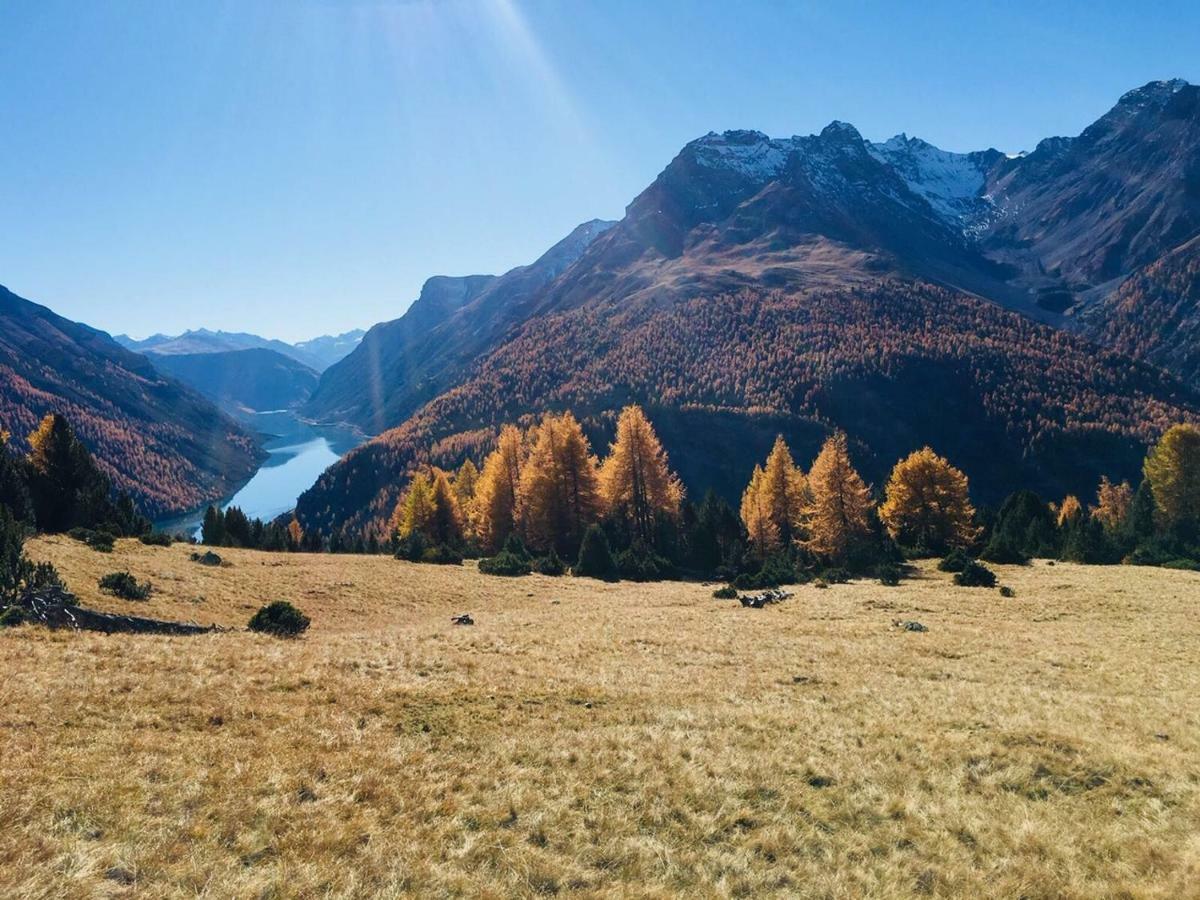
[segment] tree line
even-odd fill
[[[999,563],[1023,562],[1035,556],[1098,564],[1122,562],[1193,567],[1200,558],[1200,428],[1176,424],[1149,450],[1139,488],[1101,478],[1093,504],[1071,495],[1052,503],[1027,490],[1016,491],[995,511],[974,508],[967,475],[927,446],[897,462],[878,497],[853,466],[847,435],[838,431],[827,439],[807,472],[797,465],[782,435],[751,475],[736,513],[711,492],[700,504],[689,503],[650,422],[638,406],[628,406],[619,417],[616,438],[603,461],[597,458],[572,413],[550,413],[528,430],[506,425],[480,468],[469,458],[454,472],[427,465],[415,473],[392,513],[389,526],[400,555],[417,561],[458,562],[464,555],[503,556],[505,568],[520,572],[582,558],[589,533],[597,534],[614,560],[609,571],[664,578],[681,572],[740,581],[743,586],[768,585],[819,573],[894,575],[905,559],[961,553]]]

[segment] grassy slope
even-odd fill
[[[112,637],[18,629],[0,637],[0,894],[37,896],[142,891],[150,895],[310,895],[582,893],[636,895],[870,895],[1183,896],[1194,890],[1200,873],[1200,718],[1197,714],[1200,576],[1179,572],[1038,565],[1001,571],[1018,596],[955,588],[932,567],[895,590],[871,584],[799,589],[795,598],[765,611],[743,610],[699,585],[614,585],[534,577],[512,581],[384,559],[226,552],[232,566],[210,571],[187,561],[188,547],[148,548],[126,541],[107,557],[64,539],[38,539],[29,552],[54,561],[87,603],[240,626],[263,601],[289,597],[313,617],[307,638],[292,644],[240,632],[194,638]],[[93,587],[100,574],[125,566],[160,589],[145,605],[100,597]],[[890,627],[894,617],[921,619],[931,631],[915,635]],[[449,615],[473,611],[477,627],[453,628]]]

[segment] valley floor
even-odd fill
[[[313,618],[309,634],[291,643],[240,631],[185,638],[56,633],[28,626],[0,632],[0,896],[504,896],[534,894],[653,896],[1197,896],[1200,865],[1200,574],[1066,565],[998,569],[1017,596],[956,587],[930,564],[897,589],[864,582],[822,590],[806,585],[782,605],[750,611],[698,584],[612,585],[572,578],[489,579],[473,569],[419,566],[382,558],[220,551],[231,565],[211,570],[188,561],[189,547],[151,548],[127,540],[105,556],[62,537],[30,541],[31,557],[52,560],[85,603],[108,609],[241,627],[265,601],[289,598]],[[125,567],[156,586],[151,601],[137,604],[97,594],[97,577]],[[918,619],[928,633],[902,632],[893,619]],[[472,612],[475,627],[451,626],[451,614]]]

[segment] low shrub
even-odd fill
[[[419,531],[414,531],[398,540],[395,558],[419,563],[429,547],[423,535]]]
[[[578,559],[572,573],[578,576],[594,578],[607,581],[615,581],[619,579],[618,569],[612,555],[608,540],[602,528],[593,524],[586,530],[581,545]]]
[[[443,565],[461,565],[463,561],[463,555],[454,548],[446,544],[440,544],[423,550],[419,562]]]
[[[1015,592],[1010,586],[1004,585],[999,588],[999,592],[1002,597],[1009,598],[1015,597]]]
[[[173,539],[171,535],[165,532],[150,532],[140,536],[139,539],[142,544],[147,546],[168,547],[173,543]]]
[[[99,579],[99,588],[103,591],[126,600],[146,600],[150,597],[152,588],[149,582],[140,583],[127,571],[109,573]]]
[[[248,627],[255,632],[270,634],[279,637],[295,637],[307,630],[310,624],[310,619],[288,601],[276,601],[259,609],[250,620]]]
[[[205,551],[204,553],[194,552],[189,555],[192,561],[205,566],[220,566],[222,563],[222,558],[214,552],[210,551]]]
[[[552,548],[548,554],[532,561],[532,569],[539,574],[555,577],[561,576],[565,574],[566,568],[565,564],[561,559],[553,548]]]
[[[963,571],[973,560],[967,553],[960,549],[953,549],[938,563],[938,569],[943,572],[958,573]]]
[[[814,583],[814,587],[820,589],[826,589],[830,586],[824,579],[818,578]]]
[[[959,586],[970,587],[994,587],[996,583],[996,574],[979,562],[973,561],[961,571],[954,576],[954,583]]]
[[[18,606],[10,606],[0,610],[0,629],[19,626],[26,621],[26,615],[24,609]]]
[[[112,552],[115,539],[114,533],[100,529],[95,530],[81,527],[76,527],[67,532],[68,536],[87,545],[98,552]]]
[[[766,559],[759,570],[754,573],[743,573],[734,578],[733,585],[740,590],[757,590],[774,588],[782,585],[797,583],[800,577],[791,561],[785,555],[777,554]]]
[[[849,583],[851,579],[851,575],[846,569],[835,567],[822,571],[821,578],[829,584],[842,584]]]
[[[725,585],[715,590],[712,595],[714,599],[737,599],[738,595],[738,590],[731,585]]]
[[[1200,571],[1200,563],[1195,560],[1186,558],[1175,559],[1162,563],[1162,568],[1190,571]]]
[[[901,569],[897,566],[889,564],[879,566],[878,575],[880,583],[885,586],[899,586],[902,575]]]
[[[622,579],[638,582],[647,582],[671,579],[676,572],[670,562],[657,554],[648,546],[638,543],[618,555],[615,560],[618,573]]]
[[[481,573],[489,575],[513,577],[528,575],[533,570],[528,559],[507,550],[502,550],[498,555],[479,559],[478,567]]]

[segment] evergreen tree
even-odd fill
[[[519,482],[516,516],[530,545],[542,552],[552,549],[571,556],[577,551],[584,530],[599,518],[600,502],[596,461],[577,420],[568,412],[558,416],[547,414],[533,433],[531,450],[522,467]]]
[[[10,433],[0,430],[0,506],[7,508],[17,520],[32,524],[34,520],[34,511],[28,483],[28,473],[26,463],[10,451]]]
[[[427,537],[434,514],[434,505],[431,474],[427,472],[417,472],[412,475],[407,489],[398,504],[392,518],[391,529],[399,538],[405,539],[415,532]]]
[[[505,426],[501,429],[496,448],[486,458],[477,485],[474,505],[476,534],[485,552],[496,553],[515,528],[515,515],[521,469],[526,450],[523,438],[519,430],[513,426]]]
[[[94,463],[90,454],[75,434],[65,417],[52,413],[44,417],[38,428],[29,437],[30,487],[38,528],[48,532],[62,532],[74,527],[94,527],[112,522],[118,518],[112,503],[110,482]]]
[[[1058,554],[1058,533],[1055,517],[1049,505],[1031,491],[1021,490],[1009,496],[1001,507],[991,536],[981,555],[986,560],[999,563],[1025,563],[1030,557],[1055,558]]]
[[[1133,546],[1155,538],[1156,522],[1158,516],[1152,489],[1148,479],[1143,479],[1133,497],[1124,530],[1127,546]]]
[[[445,472],[436,468],[432,474],[432,478],[430,486],[432,507],[431,514],[427,527],[426,536],[432,544],[438,547],[459,548],[463,542],[463,525],[456,495]]]
[[[635,539],[649,545],[653,543],[656,533],[656,524],[660,519],[677,517],[683,496],[682,484],[670,470],[666,453],[640,406],[630,405],[623,410],[618,420],[616,438],[600,471],[600,490],[606,514],[625,521]]]
[[[215,506],[210,505],[206,510],[202,524],[201,539],[202,544],[209,546],[225,546],[224,516],[220,510]]]
[[[1145,478],[1149,481],[1158,513],[1160,530],[1172,537],[1189,541],[1200,537],[1200,445],[1200,428],[1189,424],[1172,426],[1151,450],[1144,463]]]
[[[607,537],[603,529],[594,523],[586,530],[581,544],[578,560],[572,572],[578,576],[595,578],[608,581],[618,580],[618,572]]]
[[[886,488],[885,501],[879,511],[879,516],[892,538],[902,544],[932,554],[944,554],[948,549],[968,547],[978,537],[978,530],[974,524],[975,511],[970,502],[967,476],[927,446],[898,462],[893,469]]]
[[[855,549],[855,545],[869,539],[872,532],[872,512],[874,504],[867,486],[851,464],[846,436],[840,431],[826,440],[808,476],[809,501],[804,511],[809,536],[804,544],[810,551],[834,564],[843,564]]]

